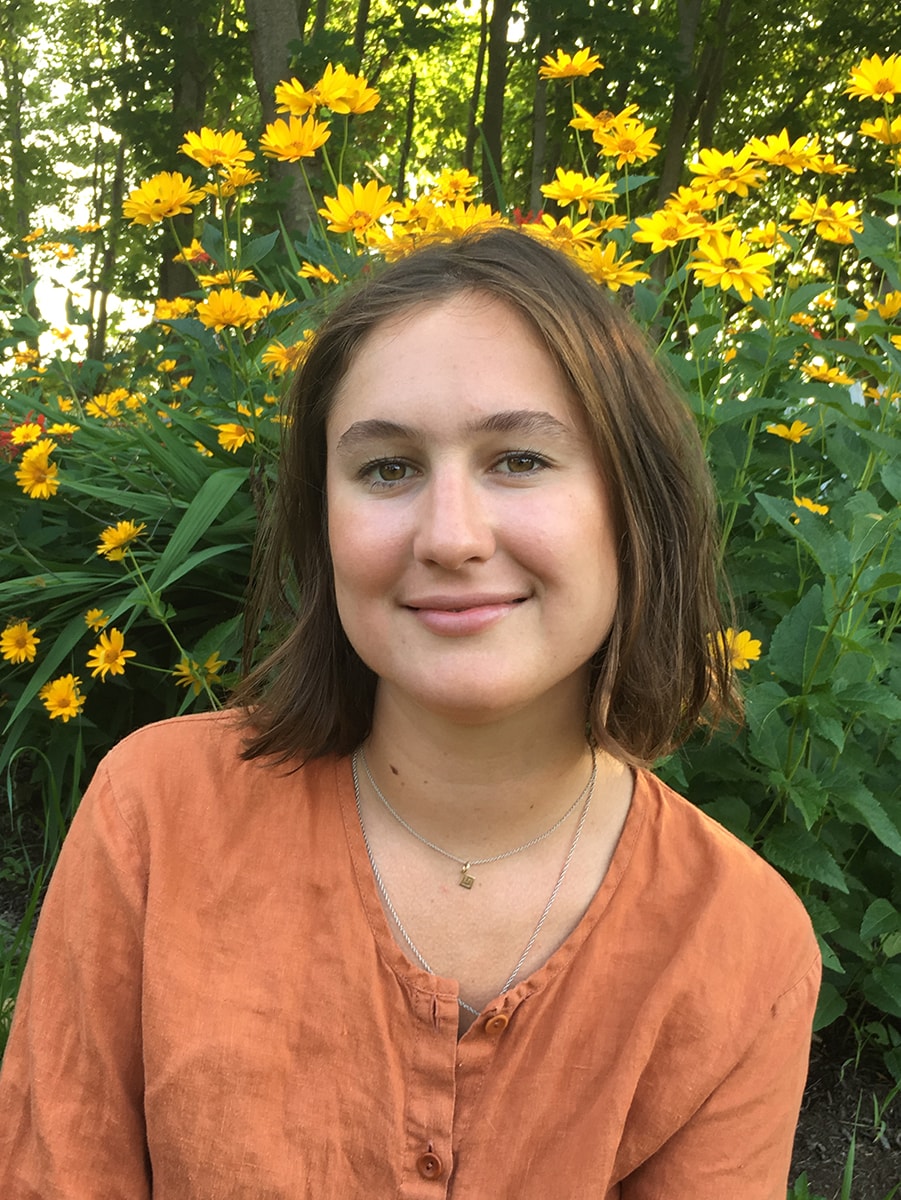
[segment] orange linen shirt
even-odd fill
[[[49,891],[19,1001],[0,1085],[0,1196],[7,1200],[439,1200],[784,1200],[792,1136],[803,1086],[821,962],[809,920],[785,881],[746,847],[647,772],[638,773],[630,812],[607,876],[579,925],[543,966],[492,1002],[459,1040],[455,981],[430,975],[409,961],[394,942],[380,903],[358,824],[349,760],[320,759],[293,773],[238,758],[240,738],[233,713],[182,717],[135,732],[107,756],[78,811]]]

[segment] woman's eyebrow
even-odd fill
[[[497,412],[467,424],[466,432],[515,433],[531,436],[551,436],[572,435],[575,431],[548,412],[542,410],[516,409]],[[415,442],[422,440],[422,433],[416,428],[382,418],[374,418],[355,422],[341,435],[336,445],[336,452],[348,453],[361,444],[381,440]]]

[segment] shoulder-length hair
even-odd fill
[[[277,484],[257,541],[253,587],[246,618],[245,665],[249,671],[233,702],[245,708],[248,724],[245,757],[273,756],[278,762],[351,752],[370,731],[377,678],[351,647],[338,618],[326,521],[326,421],[336,392],[363,340],[376,326],[404,312],[467,292],[499,298],[535,328],[581,405],[612,506],[619,545],[620,589],[612,630],[593,658],[586,721],[598,745],[625,761],[644,765],[675,749],[702,717],[712,722],[735,707],[721,605],[714,494],[693,417],[657,364],[642,334],[601,288],[563,254],[524,232],[503,228],[474,232],[454,242],[428,245],[380,270],[350,291],[323,323],[294,379],[290,394]],[[251,670],[250,659],[266,624],[276,629],[277,647]]]

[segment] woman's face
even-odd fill
[[[495,298],[465,292],[378,325],[362,343],[336,394],[326,429],[328,529],[338,610],[345,632],[358,654],[379,678],[379,697],[466,723],[485,723],[544,705],[567,705],[584,712],[589,660],[610,632],[617,600],[616,538],[609,506],[580,410],[538,335],[514,310]]]

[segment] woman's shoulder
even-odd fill
[[[652,903],[663,924],[697,933],[701,942],[715,946],[722,963],[781,960],[789,975],[803,976],[818,963],[818,949],[809,915],[788,881],[753,849],[650,772],[639,772],[635,793],[643,812],[642,832],[630,868],[633,883],[642,889],[645,903]]]
[[[279,809],[283,803],[296,806],[305,795],[334,791],[337,785],[336,759],[332,757],[282,763],[263,758],[247,759],[242,755],[249,730],[245,712],[235,708],[213,712],[183,715],[143,726],[122,739],[102,759],[85,800],[108,796],[127,821],[132,815],[141,821],[162,822],[175,818],[183,825],[210,812],[239,814],[263,803],[271,813]]]

